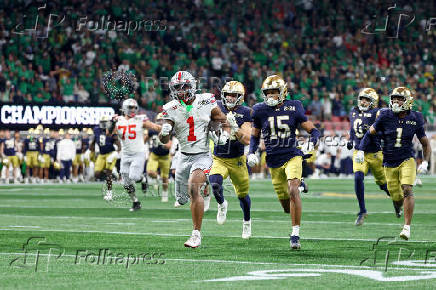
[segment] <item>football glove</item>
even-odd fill
[[[40,163],[44,163],[45,160],[44,159],[43,155],[38,155],[38,160]]]
[[[348,141],[347,144],[347,148],[348,150],[352,150],[353,148],[353,142],[352,141]]]
[[[235,114],[234,116],[233,112],[229,112],[227,115],[227,121],[229,124],[231,128],[231,135],[233,135],[238,131],[239,127],[235,118]]]
[[[254,154],[249,154],[247,157],[247,162],[250,167],[252,167],[258,164],[259,162],[259,161],[258,157]]]
[[[229,138],[229,135],[227,131],[224,131],[220,130],[220,134],[219,135],[214,131],[211,132],[210,135],[211,140],[217,145],[225,145],[227,142]]]
[[[428,172],[427,167],[428,169],[428,163],[427,161],[423,161],[419,166],[417,170],[418,173],[421,174],[426,174]]]
[[[354,160],[357,163],[363,163],[364,161],[364,151],[359,150],[356,154]]]
[[[162,126],[161,131],[160,133],[162,137],[168,136],[172,130],[172,128],[171,124],[165,123]]]

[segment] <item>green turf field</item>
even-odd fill
[[[0,289],[94,288],[119,289],[125,288],[166,289],[234,288],[272,289],[381,288],[436,288],[436,178],[424,178],[424,187],[415,189],[416,202],[411,241],[394,240],[401,230],[403,221],[394,216],[392,204],[370,179],[365,182],[369,216],[362,227],[353,226],[358,203],[354,199],[354,188],[352,179],[307,180],[311,192],[303,196],[302,250],[293,252],[289,247],[290,217],[283,213],[269,181],[252,181],[250,193],[252,201],[252,238],[248,241],[241,239],[242,215],[237,198],[227,193],[229,209],[226,225],[216,224],[216,202],[212,200],[210,211],[204,215],[202,247],[197,249],[184,248],[183,244],[190,234],[192,224],[188,206],[176,209],[172,207],[174,200],[166,204],[161,203],[158,197],[144,197],[139,194],[144,209],[130,214],[126,207],[111,207],[101,199],[100,185],[54,185],[0,186]]]

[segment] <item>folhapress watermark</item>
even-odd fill
[[[17,253],[18,257],[11,260],[9,264],[11,268],[32,270],[34,272],[48,272],[52,269],[59,263],[64,263],[75,265],[86,265],[105,266],[112,265],[121,266],[128,270],[132,266],[161,265],[165,263],[164,253],[147,251],[137,253],[128,251],[128,253],[107,248],[95,249],[76,249],[73,254],[66,254],[64,247],[58,244],[48,242],[47,237],[31,237],[26,240],[22,247],[23,253]]]

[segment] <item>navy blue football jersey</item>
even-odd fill
[[[379,110],[380,109],[376,108],[363,112],[356,108],[353,108],[349,115],[351,128],[350,129],[350,139],[354,142],[355,148],[359,148],[360,143],[369,127],[375,122],[376,115]],[[375,153],[381,150],[380,141],[380,137],[376,135],[371,135],[371,141],[367,148],[365,152]]]
[[[3,151],[6,157],[7,156],[15,156],[16,153],[15,148],[15,138],[13,137],[9,139],[4,139],[3,142],[4,146],[3,147]]]
[[[30,151],[40,151],[40,146],[39,141],[37,138],[33,137],[29,137],[24,140],[24,150],[25,152]]]
[[[115,140],[113,136],[106,136],[105,131],[98,127],[95,127],[94,130],[95,139],[95,143],[99,146],[100,150],[100,154],[106,154],[114,151],[115,150],[114,145]]]
[[[55,152],[56,144],[56,140],[52,138],[45,138],[42,140],[43,148],[42,152],[51,156],[51,157],[55,157],[56,156]]]
[[[222,145],[214,145],[214,155],[218,157],[227,158],[232,158],[239,157],[244,155],[244,144],[235,139],[234,141],[229,139],[226,144]],[[244,122],[251,122],[251,112],[250,108],[243,106],[237,106],[233,111],[237,123],[240,128]],[[229,111],[222,103],[221,101],[217,101],[217,103],[222,112],[227,115]]]
[[[403,118],[399,118],[399,115],[388,109],[382,109],[373,125],[376,131],[381,134],[381,138],[383,139],[383,164],[387,167],[397,167],[404,161],[415,156],[412,141],[415,134],[419,139],[426,136],[424,128],[424,120],[421,112],[411,111]]]
[[[273,168],[279,167],[292,158],[296,156],[302,156],[303,154],[301,150],[297,148],[295,131],[301,123],[308,121],[304,109],[301,102],[297,100],[285,100],[283,104],[278,108],[269,106],[264,103],[256,104],[253,108],[252,118],[254,127],[260,129],[263,136],[266,149],[266,160],[268,167]]]

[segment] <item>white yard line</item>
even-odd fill
[[[135,232],[113,231],[84,230],[75,230],[53,229],[39,229],[33,231],[42,232],[58,232],[81,233],[95,233],[108,234],[131,235],[158,236],[175,237],[189,237],[189,234],[175,234],[163,233],[141,232]],[[307,240],[334,241],[363,241],[376,242],[376,239],[367,239],[345,238],[331,238],[309,237],[311,238],[302,237],[302,241]],[[253,235],[252,238],[265,239],[289,239],[289,236],[259,236]],[[234,235],[218,235],[208,234],[204,237],[213,237],[232,238],[236,238],[240,239],[240,235],[232,236]],[[436,241],[415,240],[411,240],[406,243],[436,243]],[[0,228],[0,231],[28,231],[11,228]]]

